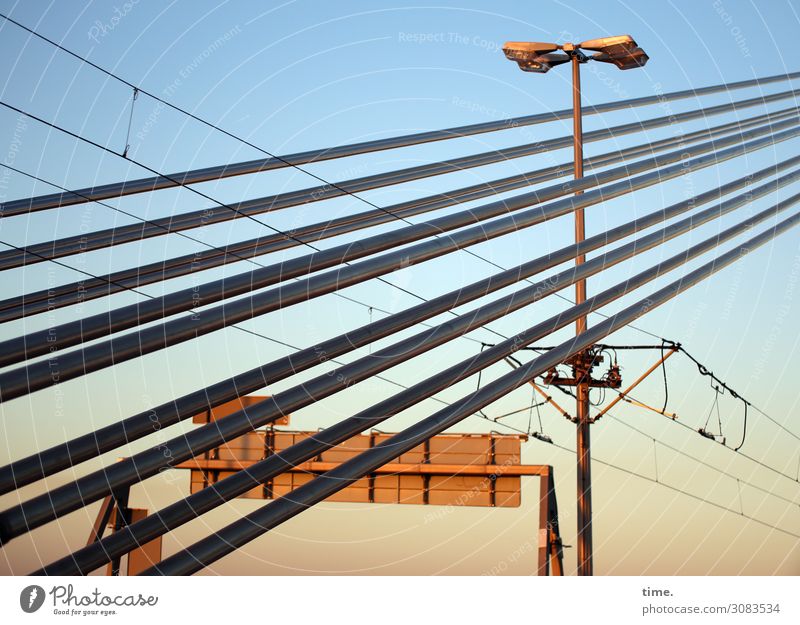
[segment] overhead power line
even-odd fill
[[[593,454],[592,461],[630,475],[652,483],[658,486],[663,487],[703,503],[711,505],[721,510],[735,514],[738,518],[743,518],[763,526],[794,538],[800,538],[800,534],[796,534],[779,526],[769,523],[758,518],[744,513],[741,509],[738,510],[712,501],[686,490],[647,475],[602,459]],[[519,434],[530,435],[530,433],[506,423],[499,423],[499,425]],[[575,450],[555,442],[546,442],[558,449],[569,453],[574,456]],[[735,480],[740,479],[711,465],[713,469]],[[473,416],[491,421],[493,420],[476,412]],[[43,574],[47,571],[47,566],[36,573]],[[759,490],[765,490],[755,485],[748,484]],[[684,454],[691,459],[695,459],[692,455]],[[645,433],[646,438],[653,438]]]

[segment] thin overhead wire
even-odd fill
[[[732,513],[768,528],[777,531],[794,538],[800,538],[800,535],[752,516],[747,515],[738,510],[722,505],[685,490],[649,476],[605,460],[592,453],[592,461],[608,467],[668,489],[719,509]],[[576,450],[552,441],[553,446],[574,456]],[[505,423],[500,423],[499,425],[510,430],[524,435],[525,431]],[[486,418],[476,414],[477,418]],[[728,476],[734,479],[738,479],[733,476]]]
[[[800,482],[798,479],[760,460],[741,451],[737,451],[733,448],[718,441],[716,441],[720,446],[744,458],[777,475],[785,478],[795,483]],[[672,418],[667,415],[660,415],[666,418],[696,435],[697,431],[696,429],[684,422]],[[652,411],[657,414],[657,411]]]
[[[686,452],[682,449],[669,444],[661,440],[656,440],[652,435],[629,423],[621,418],[609,413],[608,416],[616,422],[646,438],[651,438],[661,446],[680,455],[696,462],[721,474],[748,486],[765,494],[795,506],[800,506],[800,500],[792,499],[788,498],[733,474]]]

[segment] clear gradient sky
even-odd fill
[[[611,65],[590,64],[582,71],[585,103],[598,103],[799,70],[795,52],[800,16],[796,1],[704,0],[673,2],[439,2],[435,7],[409,2],[111,2],[69,3],[0,0],[1,11],[126,79],[276,154],[564,108],[570,105],[569,72],[561,67],[544,76],[522,73],[500,52],[504,40],[567,41],[630,33],[651,57],[645,69],[618,73]],[[800,485],[657,415],[625,406],[593,427],[594,457],[654,478],[711,504],[598,463],[594,465],[596,574],[799,574],[799,540],[719,507],[729,508],[800,534],[800,507],[737,483],[736,476],[797,503]],[[523,506],[515,509],[465,508],[438,515],[433,507],[326,504],[310,510],[212,566],[215,573],[237,574],[531,574],[536,568],[537,483],[523,488]],[[800,255],[800,231],[794,230],[634,324],[682,344],[741,394],[794,432],[800,432],[797,383]],[[0,405],[5,445],[0,446],[2,464],[289,353],[289,348],[230,329]],[[125,146],[131,90],[0,20],[0,98],[120,152]],[[0,152],[7,163],[71,189],[147,174],[123,160],[0,109]],[[141,95],[134,108],[129,149],[131,157],[165,173],[255,158],[259,153]],[[400,311],[418,300],[374,281],[345,290],[358,304],[333,294],[241,325],[299,348],[368,322],[387,311]],[[798,139],[587,209],[587,234],[594,234],[799,153]],[[570,133],[570,120],[312,165],[308,169],[329,180],[340,180]],[[24,574],[84,544],[97,505],[10,542],[0,553],[0,573]],[[16,246],[136,221],[101,205],[82,205],[0,221],[0,240]],[[569,149],[363,193],[380,206],[571,160]],[[489,264],[461,252],[392,274],[389,281],[428,298],[497,271]],[[200,249],[200,245],[172,235],[65,259],[72,266],[100,274]],[[588,281],[590,295],[798,191],[794,185]],[[493,262],[507,268],[571,241],[570,217],[472,248]],[[669,360],[669,409],[693,429],[705,424],[715,393],[684,356]],[[373,379],[292,416],[293,429],[322,428],[398,391],[397,385]],[[564,543],[575,545],[575,455],[534,440],[523,445],[524,462],[554,464]],[[751,410],[745,453],[794,477],[800,466],[799,442]],[[197,186],[225,203],[311,186],[315,181],[299,171],[283,170]],[[718,104],[788,88],[786,83],[586,118],[585,131]],[[400,384],[412,384],[480,349],[476,340],[460,339],[385,374]],[[108,201],[141,217],[162,216],[211,205],[184,189]],[[26,269],[3,272],[1,298],[77,280],[78,273],[46,262]],[[262,222],[283,229],[365,209],[357,199],[345,198],[261,216]],[[234,502],[176,531],[164,541],[167,554],[262,505],[249,500]],[[0,339],[135,301],[136,294],[123,294],[0,327]],[[132,505],[155,510],[188,493],[188,474],[175,472],[146,481],[132,490]],[[566,307],[565,301],[553,297],[490,325],[507,336]],[[269,232],[248,219],[190,232],[217,246]],[[1,169],[0,201],[54,191],[51,187]],[[719,402],[727,445],[736,446],[742,431],[742,406],[726,395]],[[574,447],[574,426],[548,407],[542,413],[544,431],[562,446]],[[672,135],[662,130],[586,145],[587,156]],[[383,424],[394,432],[442,407],[431,399]],[[713,257],[707,255],[607,309],[616,311]],[[521,389],[485,410],[491,416],[531,404],[530,389]],[[657,354],[625,354],[622,374],[631,381]],[[687,123],[690,131],[758,114],[762,107]],[[659,406],[664,398],[663,379],[653,375],[636,395]],[[653,343],[654,337],[630,327],[608,339],[615,343]],[[439,394],[439,400],[455,401],[476,387],[474,377]],[[155,444],[148,439],[104,456],[104,464]],[[2,509],[43,489],[37,484],[0,499]],[[51,487],[101,465],[88,463],[49,480]],[[192,278],[142,288],[152,295],[192,284]],[[319,373],[322,367],[265,389],[272,394]],[[489,423],[470,417],[454,431],[489,431]],[[209,279],[247,270],[241,262],[202,275]],[[723,470],[726,476],[665,447],[669,445]],[[484,382],[508,372],[505,364],[488,369]],[[494,343],[498,336],[481,329],[471,338]],[[528,428],[528,413],[508,420],[516,428]],[[270,262],[306,253],[296,249],[268,258]],[[323,241],[324,249],[361,234]],[[574,572],[574,550],[567,550],[567,571]],[[572,328],[555,334],[549,342],[565,340]],[[342,358],[345,362],[367,353],[366,347]],[[792,105],[788,100],[769,106],[772,111]]]

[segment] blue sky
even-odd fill
[[[566,41],[630,33],[651,57],[645,69],[620,73],[607,64],[583,67],[584,102],[599,103],[798,70],[790,51],[800,22],[796,2],[703,1],[658,3],[524,2],[414,4],[362,2],[90,3],[0,2],[1,11],[109,70],[276,155],[569,107],[569,72],[561,67],[544,76],[521,73],[499,50],[505,40]],[[395,573],[481,573],[529,540],[535,524],[535,488],[526,486],[523,508],[516,510],[462,510],[432,530],[417,507],[363,509],[331,503],[297,519],[218,565],[223,572],[288,573],[303,571]],[[740,392],[776,419],[799,432],[793,366],[798,356],[796,287],[800,266],[800,238],[793,231],[635,324],[654,334],[677,340]],[[799,573],[798,541],[663,488],[599,466],[594,471],[598,573]],[[0,453],[3,463],[285,354],[288,348],[230,329],[0,406],[8,445]],[[8,61],[0,73],[1,99],[119,152],[125,148],[132,90],[7,23],[0,22],[0,52]],[[7,163],[71,189],[145,175],[135,164],[0,110],[0,146]],[[646,432],[643,436],[609,419],[594,427],[596,455],[640,473],[653,473],[653,437],[795,501],[797,485],[656,416],[624,406],[618,416]],[[135,102],[129,144],[131,157],[163,173],[239,161],[262,154],[142,95]],[[345,290],[363,306],[333,295],[241,324],[300,348],[365,323],[373,316],[406,308],[418,300],[374,281]],[[797,154],[798,139],[587,209],[587,232],[593,234]],[[570,120],[312,165],[314,174],[336,181],[570,133]],[[99,204],[6,219],[0,225],[0,241],[20,245],[136,221]],[[570,149],[363,193],[363,197],[381,206],[571,160]],[[388,280],[427,298],[491,274],[497,268],[462,252],[393,274]],[[740,507],[737,483],[659,448],[660,480],[726,507]],[[193,251],[200,245],[172,235],[63,260],[99,274]],[[505,268],[570,242],[572,231],[568,218],[472,248]],[[791,187],[588,281],[592,294],[797,191]],[[704,424],[714,393],[692,364],[678,355],[669,364],[671,408],[693,427]],[[300,171],[283,170],[197,186],[212,198],[228,202],[313,186],[315,181]],[[397,387],[375,379],[293,416],[293,428],[320,428],[396,392]],[[585,131],[789,89],[790,82],[586,118]],[[794,475],[798,466],[798,441],[752,413],[746,453]],[[482,329],[386,374],[407,385],[470,355],[497,336]],[[573,543],[574,457],[535,441],[524,445],[525,462],[555,464],[566,543]],[[144,219],[212,205],[184,189],[108,201]],[[43,263],[4,274],[0,292],[5,297],[76,280],[76,272]],[[352,197],[260,216],[262,223],[282,229],[368,208]],[[124,294],[0,327],[4,338],[139,299],[136,294]],[[796,533],[800,527],[798,509],[746,490],[743,511]],[[88,520],[77,512],[56,527],[40,529],[47,561],[83,539]],[[270,232],[248,219],[189,232],[214,246]],[[154,509],[186,493],[188,479],[162,483],[155,479],[133,491],[138,505]],[[552,298],[491,325],[506,336],[564,308],[565,301]],[[54,190],[4,169],[0,197],[10,199]],[[587,156],[672,135],[673,130],[661,129],[587,145]],[[30,544],[21,539],[5,549],[4,571],[27,572]],[[551,410],[543,415],[545,429],[561,444],[573,446],[573,427]],[[741,436],[741,406],[727,396],[721,400],[729,442]],[[442,406],[431,399],[387,423],[386,430],[397,430]],[[690,131],[758,114],[763,106],[685,124]],[[529,404],[531,395],[523,388],[486,410],[491,415]],[[656,354],[630,354],[622,362],[626,379],[634,379]],[[234,501],[208,523],[219,526],[257,504]],[[179,532],[166,547],[194,540],[207,530],[202,519]],[[654,376],[638,393],[656,405],[663,400],[663,381]],[[653,342],[652,336],[627,328],[612,337],[615,343]],[[450,402],[475,388],[472,378],[439,395]],[[180,279],[141,289],[154,295],[193,283]],[[683,274],[682,269],[624,300],[630,303]],[[203,274],[209,279],[249,268],[238,263]],[[488,423],[470,418],[458,431],[486,431]],[[267,389],[273,393],[312,376],[308,372]],[[295,248],[261,261],[274,262],[308,252]],[[106,462],[144,447],[145,441],[106,456]],[[514,573],[531,572],[533,554],[528,561],[512,562]],[[507,372],[503,364],[490,368],[483,381]],[[364,541],[342,560],[343,544]],[[323,249],[361,235],[320,242]],[[347,355],[346,362],[368,352],[366,348]],[[512,425],[527,427],[524,413]],[[789,107],[786,99],[768,110]]]

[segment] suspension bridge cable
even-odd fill
[[[293,355],[287,368],[278,367],[276,371],[297,373],[320,362],[320,358],[341,354],[430,318],[440,313],[516,283],[525,278],[569,260],[580,252],[591,251],[676,216],[748,184],[746,177],[621,225],[607,232],[592,236],[578,244],[574,244],[430,300],[426,306],[421,304],[351,332],[346,333]],[[264,373],[272,363],[237,376],[220,392],[219,384],[207,396],[200,396],[201,404],[182,398],[175,401],[175,406],[188,402],[183,410],[176,412],[172,403],[104,428],[94,436],[85,436],[11,464],[0,471],[0,494],[82,461],[152,432],[154,414],[158,416],[159,430],[204,408],[206,401],[212,407],[233,398],[237,388],[241,395],[279,380]],[[771,184],[777,188],[791,181],[785,176],[751,192],[729,199],[713,209],[702,212],[683,222],[684,225],[700,225],[710,216],[723,214],[769,190]],[[632,248],[644,251],[643,241],[658,241],[657,234],[636,241]],[[662,231],[665,237],[669,231],[677,236],[679,223]],[[753,180],[759,179],[766,170],[753,173]],[[602,259],[593,263],[601,268],[606,261]],[[693,253],[698,254],[702,248],[696,246]],[[783,163],[791,164],[791,158]]]
[[[463,171],[468,168],[481,166],[570,146],[573,139],[570,135],[555,139],[530,143],[525,145],[482,153],[334,183],[323,181],[323,185],[230,204],[237,212],[232,212],[224,207],[205,208],[157,219],[158,227],[130,224],[90,233],[83,233],[79,250],[94,249],[163,235],[166,229],[174,231],[217,224],[246,215],[256,215],[347,195],[351,196],[375,210],[365,213],[374,220],[380,214],[386,222],[395,219],[408,222],[404,215],[397,214],[396,209],[415,214],[422,211],[430,201],[429,197],[402,203],[396,207],[382,207],[357,195],[361,191],[408,182],[421,178]],[[584,141],[589,142],[663,126],[671,126],[696,118],[706,119],[715,114],[765,104],[761,99],[757,98],[689,112],[593,131],[584,135]],[[518,175],[502,181],[505,191],[567,175],[574,170],[574,163],[568,162],[524,175]],[[36,248],[45,248],[52,254],[76,253],[74,237],[37,244]],[[713,129],[704,129],[681,136],[659,140],[650,145],[681,145],[695,138],[708,135]],[[19,254],[0,254],[0,268],[12,268],[23,264],[25,257]],[[596,160],[602,165],[625,159],[614,158],[613,151],[588,160]],[[738,128],[740,124],[751,125],[756,118],[721,125],[716,130],[723,131]],[[649,152],[648,143],[619,151],[635,155]],[[773,101],[794,97],[800,94],[800,90],[767,96]],[[778,118],[791,114],[798,107],[792,107],[773,113]],[[467,187],[454,192],[465,194],[475,187]],[[770,119],[770,113],[761,116],[765,121]],[[13,212],[6,211],[3,216],[13,216]],[[106,148],[109,152],[119,156],[114,150]]]
[[[0,105],[19,112],[43,124],[58,130],[75,138],[105,151],[113,151],[97,143],[62,128],[57,125],[12,106],[4,102],[0,101]],[[425,302],[425,298],[418,295],[405,288],[388,281],[382,277],[376,276],[377,279],[391,287],[397,289]],[[287,238],[294,239],[291,235],[262,222],[255,218],[249,215],[242,215],[248,218],[282,236]],[[236,212],[237,210],[197,190],[187,186],[186,189],[214,202],[220,206]],[[299,244],[309,247],[317,253],[323,253],[321,250],[306,242],[298,240]],[[127,159],[144,168],[157,173],[148,167],[131,159]],[[499,336],[503,336],[489,328],[485,329]],[[140,303],[132,305],[137,308],[140,308]],[[84,320],[75,323],[82,325]],[[284,276],[285,280],[292,276]],[[159,298],[154,298],[149,301],[154,301]],[[97,316],[102,318],[103,314]]]
[[[249,253],[253,256],[271,253],[297,245],[295,240],[273,235],[230,244],[222,248],[206,244],[208,251],[189,254],[111,273],[94,280],[66,284],[0,301],[0,322],[7,321],[72,304],[110,295],[123,287],[111,288],[109,283],[140,286],[227,264],[231,255],[235,259],[249,259],[241,253]],[[535,171],[398,204],[386,208],[392,215],[374,211],[328,220],[288,231],[296,238],[308,242],[336,236],[374,226],[395,219],[393,215],[405,217],[435,210],[464,201],[470,201],[569,173],[567,166],[558,166],[554,173],[543,176],[541,171]],[[22,249],[16,260],[12,258],[4,265],[0,254],[0,269],[31,265],[35,261],[81,253],[120,242],[116,228],[91,234],[92,240],[100,240],[96,246],[84,235],[36,244]],[[701,137],[715,137],[730,131],[733,125],[740,131],[764,121],[777,121],[796,114],[800,109],[794,108],[748,119],[671,139],[658,145],[648,143],[634,147],[641,153],[651,154],[662,149],[685,144]],[[167,234],[173,232],[194,241],[199,241],[172,228],[168,220],[146,220],[100,201],[103,206],[141,221]],[[585,167],[591,170],[593,163],[605,165],[632,157],[634,153],[627,149],[586,160]],[[11,167],[15,171],[36,179],[41,179]]]
[[[493,262],[489,261],[481,256],[470,250],[466,250],[467,252],[468,253],[480,259],[496,266],[499,266],[495,264],[497,263],[491,263]],[[36,119],[41,122],[51,126],[60,130],[64,130],[56,126],[45,121],[35,117],[36,116],[30,116],[35,119]],[[109,151],[114,152],[104,147],[89,141],[91,144],[106,150]],[[68,131],[63,131],[77,138],[82,139],[82,138]],[[387,283],[388,284],[393,287],[397,287],[391,283],[387,282],[382,278],[377,278],[380,280]],[[200,193],[193,189],[189,187],[187,187],[189,190],[198,193]],[[304,244],[306,245],[313,248],[311,249],[315,249],[310,244],[306,243]],[[224,206],[223,204],[214,200],[216,202],[222,206]],[[379,210],[382,210],[378,206]],[[365,202],[367,201],[363,200],[361,200]],[[491,330],[489,330],[493,332],[495,331]],[[4,106],[8,106],[10,105],[6,105]],[[155,170],[153,170],[156,174]],[[362,198],[358,198],[356,199],[360,199]],[[423,299],[425,298],[421,298],[419,299]],[[497,333],[495,332],[495,334],[499,334]],[[209,198],[212,199],[213,201],[213,198]],[[274,227],[273,230],[275,230]],[[202,195],[204,194],[199,194]],[[262,222],[257,222],[260,223]],[[264,225],[266,224],[261,224]],[[271,226],[266,226],[269,227]]]
[[[184,523],[201,511],[206,511],[250,489],[257,483],[285,470],[284,464],[302,462],[307,456],[292,456],[293,451],[302,450],[312,456],[324,451],[326,440],[332,446],[378,423],[432,393],[437,392],[518,350],[521,345],[529,344],[570,323],[586,311],[624,296],[632,288],[636,288],[658,276],[665,267],[688,261],[693,256],[680,254],[670,261],[637,275],[634,279],[616,286],[563,313],[557,315],[422,382],[391,398],[323,431],[301,446],[266,459],[233,476],[216,483],[212,490],[205,489],[161,512],[149,523],[150,531],[168,531],[166,518],[174,519],[171,523]],[[113,489],[145,478],[155,473],[164,462],[163,443],[158,449],[146,452],[29,501],[0,515],[1,525],[8,530],[15,527],[22,532],[51,520],[56,507],[62,506],[62,514],[103,496],[104,489]],[[238,436],[280,415],[303,406],[302,398],[299,403],[284,403],[280,393],[248,410],[216,420],[212,426],[218,432],[223,429],[231,437]],[[800,212],[769,230],[755,237],[662,290],[658,294],[678,292],[706,276],[735,261],[738,253],[745,254],[800,222]],[[210,443],[202,430],[213,429],[206,426],[175,440],[183,449],[167,444],[170,459],[180,462],[203,451],[203,447],[186,450],[186,443],[191,437]],[[314,381],[297,387],[300,394],[317,399]],[[93,550],[96,558],[109,551],[108,542]],[[350,383],[360,379],[343,372],[336,376]],[[135,538],[131,532],[126,540],[122,534],[115,534],[118,545]],[[135,540],[144,541],[152,539],[154,534],[136,534]],[[614,320],[600,325],[610,327],[619,322],[620,315],[615,315]],[[492,382],[475,393],[480,394],[496,383]],[[419,344],[419,337],[412,337],[411,344]],[[583,265],[572,270],[574,278]],[[382,360],[388,355],[379,353],[375,355]],[[218,446],[221,441],[215,440],[210,446]],[[322,375],[319,384],[330,376]],[[121,482],[123,474],[128,474],[125,482]],[[750,229],[745,221],[743,232]],[[551,357],[549,352],[540,358]],[[704,249],[701,244],[693,249]]]
[[[449,428],[576,353],[586,348],[624,326],[627,322],[645,314],[739,259],[753,249],[766,243],[800,222],[800,214],[787,220],[674,282],[619,312],[611,318],[566,341],[553,350],[487,384],[480,390],[464,397],[450,407],[441,410],[292,491],[291,496],[278,499],[175,554],[148,570],[143,574],[191,574],[274,528],[428,439]]]
[[[18,200],[19,205],[31,209],[35,206],[62,206],[72,203],[82,203],[87,195],[95,199],[105,199],[119,195],[165,188],[281,167],[292,167],[327,184],[323,179],[298,165],[334,158],[446,139],[558,120],[572,118],[572,109],[551,112],[419,133],[387,139],[383,139],[283,156],[277,156],[258,146],[124,79],[0,12],[1,17],[80,61],[184,115],[268,156],[269,158],[164,176],[158,175],[154,178],[128,181],[114,185],[105,185],[99,193],[93,188],[81,190],[81,195],[70,197],[63,194]],[[661,104],[670,101],[799,78],[800,72],[778,75],[648,96],[622,101],[611,102],[587,107],[582,111],[584,115],[613,111],[652,104]],[[6,203],[0,206],[6,210],[13,210],[16,204]]]
[[[46,257],[41,257],[41,260],[49,262],[70,270],[77,272],[96,280],[108,283],[109,278],[105,276],[99,276],[80,268]],[[341,293],[337,292],[333,294],[343,299],[372,310],[377,310],[385,314],[390,315],[389,311],[379,308]],[[58,187],[59,185],[4,163],[2,166],[23,175],[28,176],[46,184]],[[115,282],[109,283],[119,286],[121,290],[126,290],[152,299],[156,297],[129,285]],[[219,249],[206,242],[177,231],[178,235],[213,249]],[[397,286],[402,291],[424,301],[429,301],[416,294],[404,288]],[[243,257],[239,257],[241,261],[246,261],[261,267],[266,266],[256,261]],[[9,242],[0,240],[0,244],[16,249],[23,249]],[[120,209],[98,202],[103,205],[128,215],[135,216]],[[461,337],[480,344],[479,340],[468,336]],[[238,330],[250,331],[234,324],[232,327]],[[14,320],[10,318],[3,318],[0,313],[0,322]],[[505,338],[487,327],[483,329]],[[27,295],[21,295],[21,300],[25,299]],[[35,252],[27,251],[27,253],[36,254]],[[450,311],[455,316],[459,315],[454,312]],[[82,284],[78,282],[76,286]],[[391,283],[385,282],[391,286]]]
[[[502,267],[493,262],[470,250],[462,250],[469,254],[474,256],[479,259],[492,265],[502,269]],[[387,281],[382,278],[377,278],[381,281],[387,284],[391,287],[396,288],[400,288],[400,290],[405,290]],[[85,242],[84,241],[84,237],[82,236],[78,238],[80,239],[78,243],[79,247],[83,246]],[[422,298],[413,293],[410,292],[406,290],[404,291],[415,297],[424,301],[424,298]],[[486,330],[498,335],[502,337],[503,335],[496,332],[490,328],[486,328]],[[378,207],[375,207],[380,211],[386,213],[387,211]],[[312,248],[313,249],[317,249],[311,245],[306,242],[305,245]],[[103,146],[100,146],[96,144],[92,144],[96,147],[100,147],[104,149]],[[301,242],[295,238],[292,239],[296,241],[299,243]],[[407,219],[403,219],[401,220],[408,222],[406,223],[411,223],[406,220]],[[48,294],[48,303],[50,300],[50,298]],[[87,292],[82,290],[82,294]],[[53,126],[53,127],[58,128],[57,126]],[[3,255],[1,254],[0,254],[1,257]],[[44,120],[40,120],[38,121],[42,121]],[[46,123],[48,122],[44,122],[42,123]],[[220,204],[222,203],[216,202]],[[81,137],[76,137],[79,138]]]
[[[75,322],[58,326],[54,342],[50,330],[0,343],[0,363],[13,362],[81,342],[186,309],[187,303],[195,304],[199,294],[204,304],[245,292],[248,296],[204,311],[201,319],[184,317],[58,356],[62,381],[200,336],[234,323],[303,301],[458,249],[540,223],[548,219],[703,168],[796,136],[800,133],[800,128],[795,128],[660,169],[634,178],[551,203],[546,210],[538,208],[507,216],[487,224],[459,231],[445,238],[438,238],[326,273],[317,274],[303,281],[256,294],[251,292],[278,279],[284,280],[318,266],[303,258],[207,284],[209,291],[195,287]],[[465,218],[457,214],[405,229],[412,232],[393,231],[373,238],[369,247],[364,239],[357,246],[347,245],[313,256],[324,266],[352,259],[352,255],[359,255],[390,248],[409,237],[429,235],[432,230],[459,223]],[[2,401],[54,384],[48,368],[40,371],[42,363],[34,363],[0,375],[0,392]],[[509,201],[500,201],[472,210],[467,218],[476,218],[510,211]],[[609,177],[622,176],[622,172],[611,171],[592,178],[575,181],[586,186]],[[527,206],[539,196],[536,191],[516,199],[516,206]],[[682,160],[689,151],[667,155],[666,161]],[[760,130],[742,134],[743,139],[765,133]]]

